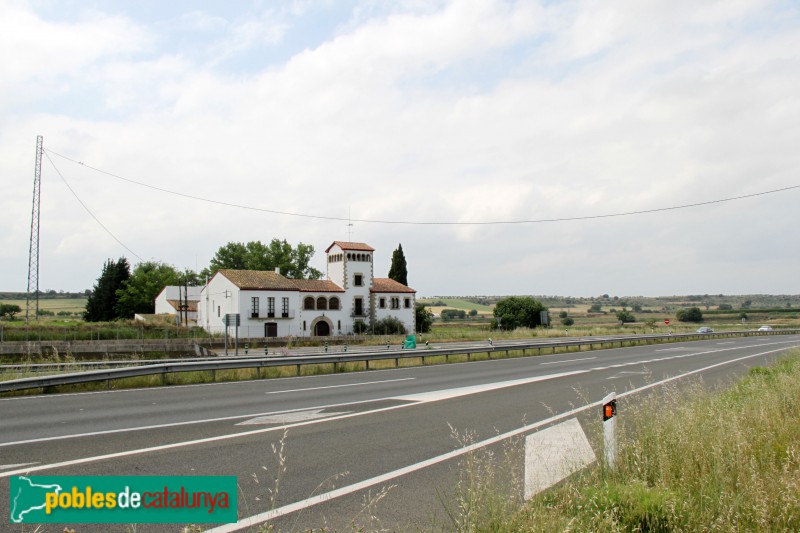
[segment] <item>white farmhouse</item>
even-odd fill
[[[178,286],[166,286],[158,295],[155,300],[155,314],[166,314],[177,315],[181,304],[188,306],[188,319],[191,324],[197,320],[197,311],[201,293],[203,287],[193,286],[184,287]]]
[[[353,334],[357,322],[368,324],[389,317],[394,317],[401,321],[409,332],[415,332],[415,290],[388,278],[375,278],[373,268],[373,248],[363,243],[334,241],[325,251],[327,258],[327,280],[300,280],[288,278],[275,271],[219,270],[202,290],[198,307],[198,325],[213,333],[225,331],[225,315],[240,314],[239,336],[244,338],[293,336],[304,337]]]

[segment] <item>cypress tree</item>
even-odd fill
[[[89,322],[110,321],[117,318],[116,308],[117,302],[117,291],[130,276],[130,268],[126,258],[122,257],[116,263],[110,259],[105,263],[103,270],[94,287],[92,293],[88,298],[84,315],[84,319]]]
[[[406,260],[400,243],[397,249],[393,252],[391,265],[388,277],[404,285],[408,286],[407,277],[407,267]]]

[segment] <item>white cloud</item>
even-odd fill
[[[15,213],[15,224],[0,233],[8,263],[24,276],[32,160],[35,134],[45,134],[45,147],[125,177],[196,196],[273,210],[358,219],[479,222],[560,218],[642,210],[727,197],[795,184],[800,105],[795,89],[800,78],[798,15],[779,1],[696,4],[691,2],[471,2],[356,6],[351,21],[284,62],[237,72],[231,65],[244,54],[285,41],[314,6],[296,2],[259,12],[186,13],[175,30],[209,35],[205,51],[153,48],[166,40],[161,28],[119,15],[90,14],[79,22],[49,22],[25,6],[5,9],[15,20],[45,41],[33,55],[57,55],[56,66],[20,61],[5,67],[12,78],[0,88],[13,100],[45,105],[55,91],[71,95],[57,110],[18,110],[0,123],[0,163],[18,179],[0,200],[0,209]],[[770,224],[795,192],[779,196],[670,213],[566,223],[456,227],[355,224],[352,239],[368,241],[387,257],[401,241],[413,271],[411,285],[426,294],[539,292],[564,294],[795,291],[781,264],[798,260],[797,252],[782,246],[792,219]],[[331,240],[347,238],[347,222],[288,217],[206,204],[131,185],[55,158],[84,201],[119,238],[143,257],[201,269],[216,249],[225,242],[280,238],[314,244],[320,252]],[[46,215],[42,226],[52,247],[43,252],[44,279],[55,279],[54,288],[88,288],[106,259],[126,253],[85,215],[45,163]],[[106,44],[102,50],[89,49],[90,36]],[[80,269],[61,268],[80,255]],[[39,93],[36,80],[50,80]]]

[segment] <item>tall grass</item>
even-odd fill
[[[795,352],[771,368],[753,368],[747,377],[724,391],[715,393],[700,385],[671,388],[621,406],[618,421],[619,454],[614,471],[597,464],[498,518],[494,512],[453,521],[458,531],[725,531],[800,531],[800,350]],[[490,490],[479,498],[496,499],[497,495]]]

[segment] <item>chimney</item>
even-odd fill
[[[275,273],[279,274],[280,276],[280,267],[275,267]]]

